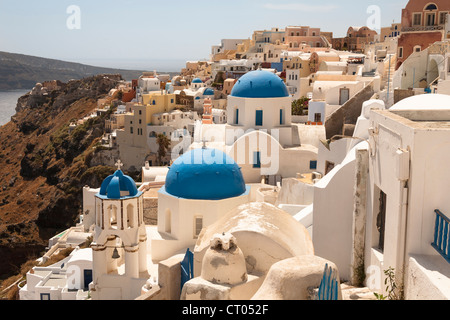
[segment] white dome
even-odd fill
[[[438,94],[422,94],[403,99],[391,107],[390,110],[450,110],[450,95]]]

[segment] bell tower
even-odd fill
[[[143,192],[139,191],[131,177],[124,175],[121,169],[123,165],[120,160],[116,164],[118,169],[115,173],[104,180],[101,186],[100,191],[95,197],[95,231],[93,241],[91,245],[93,252],[93,282],[90,287],[93,299],[105,300],[109,299],[126,300],[133,299],[140,295],[142,286],[149,277],[147,266],[147,238],[145,226],[143,219]],[[108,290],[101,290],[108,287]]]

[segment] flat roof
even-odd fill
[[[415,129],[427,130],[434,129],[438,129],[445,130],[450,129],[450,110],[432,110],[434,109],[426,110],[391,110],[373,110],[373,112],[384,116],[398,122]]]
[[[66,285],[67,281],[65,276],[61,275],[54,275],[50,277],[42,286],[49,287],[63,287]]]

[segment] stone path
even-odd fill
[[[352,286],[348,284],[343,283],[342,285],[341,283],[342,296],[343,300],[377,300],[374,294],[370,289],[366,287],[362,287],[362,288]]]

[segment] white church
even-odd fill
[[[315,131],[308,134],[315,137],[301,142],[299,126],[292,124],[291,106],[292,99],[283,80],[272,72],[264,70],[250,71],[237,81],[228,97],[227,108],[227,124],[203,124],[196,127],[195,140],[190,148],[200,148],[205,142],[208,147],[219,149],[226,153],[236,161],[241,168],[246,183],[258,183],[262,181],[275,185],[284,178],[295,177],[300,173],[310,173],[316,171],[317,157],[317,147],[316,143],[321,135]]]

